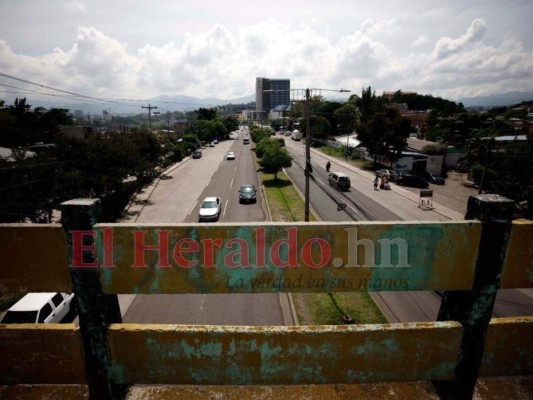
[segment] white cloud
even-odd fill
[[[486,22],[482,19],[475,19],[472,23],[465,34],[456,39],[445,37],[440,39],[436,44],[434,52],[435,59],[441,59],[458,52],[468,45],[481,40],[486,31]]]
[[[411,44],[412,47],[416,47],[427,44],[430,40],[428,36],[426,35],[421,35],[417,37]]]
[[[86,14],[87,10],[86,6],[82,3],[78,1],[72,1],[67,3],[66,2],[63,6],[63,7],[68,14]]]
[[[320,24],[287,24],[275,19],[229,28],[225,25],[215,24],[203,32],[187,34],[180,38],[170,37],[166,43],[145,45],[134,48],[94,27],[80,27],[76,36],[66,50],[59,48],[41,56],[29,56],[13,51],[7,42],[0,40],[0,67],[5,73],[65,90],[96,96],[122,98],[147,98],[162,94],[182,94],[199,97],[234,98],[254,93],[256,77],[289,78],[293,88],[345,88],[357,93],[365,86],[370,86],[377,91],[402,89],[455,98],[475,92],[507,91],[511,87],[532,90],[533,55],[524,47],[524,39],[516,35],[510,35],[490,44],[486,37],[489,26],[484,19],[476,18],[466,23],[463,31],[437,38],[414,25],[408,40],[401,28],[410,21],[390,18],[376,21],[367,20],[333,40]],[[412,52],[406,55],[397,49],[402,45]]]

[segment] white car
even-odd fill
[[[203,202],[200,209],[199,214],[199,222],[206,221],[218,221],[221,211],[221,199],[218,197],[206,197]]]
[[[41,292],[39,293],[28,293],[23,297],[8,310],[2,319],[1,323],[57,323],[62,321],[69,313],[73,305],[71,304],[75,296],[74,294],[70,294],[55,292]]]
[[[227,160],[235,160],[235,153],[232,151],[228,151],[226,157]]]

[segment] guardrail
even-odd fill
[[[3,290],[75,292],[80,324],[0,325],[0,384],[31,383],[49,384],[88,383],[91,399],[121,398],[128,384],[233,384],[237,385],[314,384],[431,380],[443,398],[471,398],[478,377],[531,374],[533,370],[533,317],[490,319],[498,288],[533,288],[532,255],[533,222],[523,220],[511,221],[514,203],[498,196],[482,195],[469,198],[467,221],[447,222],[256,224],[97,224],[99,201],[94,199],[73,200],[62,204],[62,224],[36,225],[0,224],[0,284]],[[239,293],[367,291],[407,291],[411,290],[436,290],[445,291],[437,322],[336,326],[201,326],[122,324],[117,293]]]

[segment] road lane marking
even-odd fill
[[[196,206],[198,202],[199,201],[195,201],[195,202],[193,206],[190,210],[188,215],[190,215]]]

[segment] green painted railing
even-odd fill
[[[343,383],[432,380],[443,398],[471,398],[477,377],[528,374],[533,373],[533,318],[490,319],[498,288],[533,288],[532,245],[533,224],[529,221],[511,221],[514,203],[498,196],[484,195],[470,198],[466,222],[444,222],[259,224],[97,224],[99,201],[91,199],[72,200],[63,204],[61,225],[0,224],[0,284],[4,291],[56,291],[75,292],[79,314],[79,327],[73,324],[24,325],[0,325],[0,384],[31,383],[88,383],[92,399],[121,398],[127,385],[135,383],[170,384],[224,384],[253,385]],[[243,293],[369,291],[409,291],[414,290],[437,290],[445,292],[437,322],[371,325],[288,327],[190,326],[122,324],[117,294],[136,293]]]

